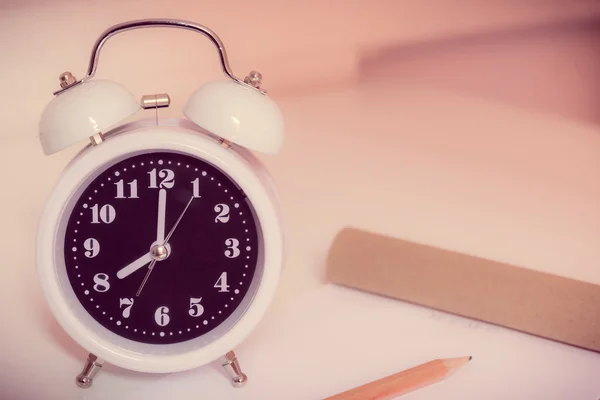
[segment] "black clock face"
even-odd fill
[[[64,252],[67,275],[77,298],[90,315],[104,327],[117,334],[135,341],[156,344],[167,344],[190,340],[213,330],[237,309],[247,292],[256,270],[259,246],[259,227],[248,199],[232,180],[218,169],[202,160],[180,153],[163,152],[136,155],[111,166],[90,182],[76,202],[66,228]]]

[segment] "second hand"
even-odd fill
[[[153,269],[157,261],[158,260],[152,260],[148,268],[147,274],[145,276],[136,294],[136,297],[140,297],[139,296]]]

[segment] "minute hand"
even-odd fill
[[[165,231],[166,197],[166,189],[163,188],[159,190],[158,203],[157,231],[157,243],[164,242],[165,238]]]

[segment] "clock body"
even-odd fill
[[[260,162],[248,151],[235,145],[224,147],[217,137],[184,120],[175,119],[132,123],[108,132],[100,145],[86,147],[68,165],[49,196],[39,224],[37,242],[37,268],[46,298],[55,317],[67,333],[84,348],[102,359],[120,367],[143,372],[173,372],[197,367],[219,358],[242,342],[259,323],[273,297],[284,260],[284,239],[280,204],[270,177]]]

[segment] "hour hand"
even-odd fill
[[[152,261],[152,257],[148,252],[142,256],[128,265],[118,271],[116,275],[119,279],[123,279],[139,269],[143,267],[148,263]]]

